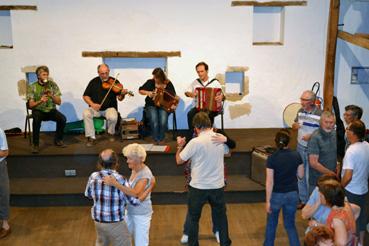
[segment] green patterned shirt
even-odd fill
[[[57,96],[61,96],[61,93],[56,83],[52,81],[50,81],[44,86],[40,85],[37,81],[29,85],[27,91],[27,100],[33,99],[36,102],[40,100],[46,90],[50,90],[52,95]],[[49,112],[52,110],[56,109],[56,106],[51,97],[49,97],[48,101],[40,104],[33,108],[43,112]]]

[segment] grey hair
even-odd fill
[[[136,143],[134,143],[128,145],[122,149],[122,152],[125,157],[128,157],[140,159],[143,163],[146,159],[147,154],[144,148],[140,145]]]

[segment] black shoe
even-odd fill
[[[33,145],[32,148],[31,152],[34,154],[38,154],[39,152],[39,146],[37,145]]]
[[[66,146],[62,140],[57,140],[54,142],[55,146],[62,148],[65,148]]]
[[[92,138],[88,137],[87,140],[86,145],[87,147],[91,147],[96,144],[96,140]]]

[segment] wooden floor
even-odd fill
[[[60,245],[77,246],[84,245],[94,245],[95,236],[94,226],[90,216],[90,207],[56,207],[34,208],[22,208],[12,207],[10,221],[12,228],[12,234],[5,239],[0,239],[0,245],[5,246],[21,246],[25,245],[29,246]],[[227,208],[230,236],[233,242],[232,246],[253,246],[262,245],[264,237],[265,223],[266,219],[264,207],[264,203],[255,203],[253,204],[228,204]],[[179,241],[182,234],[182,227],[186,211],[186,205],[154,205],[154,211],[150,233],[150,246],[175,245],[181,245]],[[218,246],[211,232],[211,223],[210,208],[205,205],[200,222],[200,245],[205,246]],[[277,234],[276,246],[283,246],[288,245],[288,240],[282,224],[282,219],[280,216],[280,223],[278,227]],[[298,232],[302,241],[305,225],[305,221],[302,221],[299,211],[296,216]]]

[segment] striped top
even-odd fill
[[[112,186],[107,185],[103,182],[102,178],[105,176],[111,175],[115,177],[119,183],[128,187],[129,185],[127,181],[124,177],[114,170],[109,169],[105,169],[100,171],[92,173],[89,178],[86,188],[85,192],[85,196],[91,199],[93,199],[94,203],[91,209],[91,214],[93,219],[98,222],[118,222],[124,220],[124,212],[126,205],[128,202],[133,205],[139,205],[139,200],[135,198],[126,195],[118,189]]]

